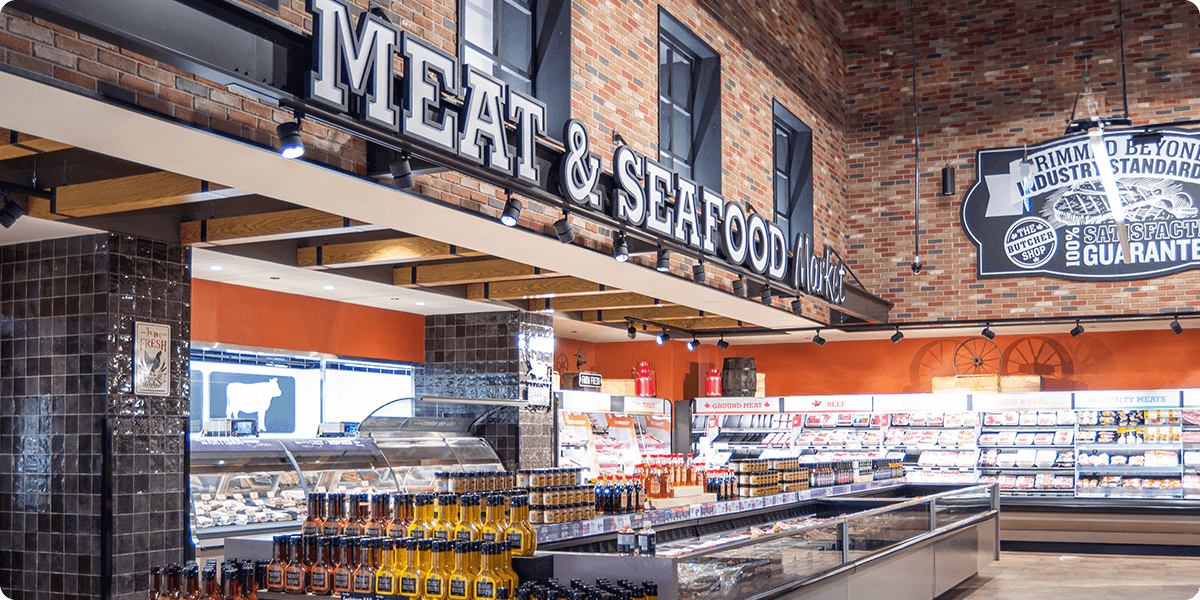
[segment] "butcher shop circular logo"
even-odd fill
[[[1034,216],[1029,216],[1018,220],[1011,225],[1005,234],[1004,241],[1005,252],[1014,265],[1028,269],[1034,269],[1042,266],[1051,260],[1057,248],[1058,240],[1057,233],[1047,220]]]

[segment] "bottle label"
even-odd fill
[[[418,582],[416,577],[406,576],[401,579],[401,594],[408,595],[416,595],[418,592]]]
[[[267,581],[268,586],[277,587],[283,585],[283,576],[282,569],[276,567],[268,570]]]
[[[328,584],[328,574],[323,570],[314,570],[311,577],[312,587],[316,590],[323,590]]]
[[[639,554],[647,556],[654,556],[656,551],[656,534],[637,534],[638,550]]]
[[[299,589],[302,584],[302,573],[299,571],[290,571],[286,573],[286,580],[285,587],[289,589]]]
[[[468,586],[469,582],[465,579],[450,579],[449,596],[452,598],[467,598]]]
[[[385,573],[379,575],[376,579],[376,589],[379,594],[393,594],[393,577],[390,575]]]
[[[317,535],[317,528],[316,523],[310,522],[306,522],[303,526],[302,531],[303,535]]]
[[[518,549],[523,546],[523,533],[514,531],[507,534],[507,541],[514,545]]]
[[[470,533],[470,529],[464,529],[457,532],[456,537],[456,541],[464,541],[468,542],[471,541]]]
[[[481,580],[476,581],[476,598],[493,598],[495,592],[493,583],[489,581]]]
[[[350,587],[350,574],[345,571],[339,571],[334,573],[334,588],[340,590],[348,590]]]
[[[444,540],[448,539],[448,532],[443,529],[441,530],[436,530],[433,535],[434,540]]]
[[[383,534],[381,528],[377,525],[373,524],[365,528],[364,535],[371,537],[378,537]]]
[[[424,539],[425,535],[425,531],[423,529],[417,528],[410,531],[410,537],[417,539]]]
[[[322,529],[322,535],[328,537],[332,537],[337,536],[339,532],[338,527],[336,523],[327,523]]]
[[[373,583],[371,574],[367,572],[361,572],[354,575],[354,591],[358,593],[373,593]]]
[[[427,579],[425,593],[429,596],[440,596],[442,593],[442,580],[439,578],[434,578],[432,577]]]

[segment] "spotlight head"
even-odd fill
[[[0,223],[4,228],[8,228],[12,226],[18,218],[27,214],[27,211],[14,201],[9,199],[4,202],[3,208],[0,211]]]
[[[911,269],[914,275],[920,274],[922,267],[922,263],[919,255],[916,255],[913,262],[911,264]]]
[[[618,233],[614,245],[614,259],[618,262],[624,263],[628,261],[629,257],[628,243],[624,233]]]
[[[995,339],[996,334],[990,329],[990,325],[985,325],[985,327],[980,334],[989,340]]]
[[[508,227],[512,227],[516,226],[521,211],[523,206],[520,200],[509,196],[502,214],[499,219],[502,224]]]
[[[670,251],[660,247],[657,254],[656,271],[664,273],[669,272],[670,268]]]
[[[571,243],[575,238],[575,230],[569,221],[568,217],[565,213],[563,217],[554,223],[555,232],[560,242],[565,243]]]
[[[728,349],[729,345],[729,342],[725,341],[722,337],[716,344],[717,347],[723,350]]]
[[[771,305],[772,292],[770,286],[765,286],[760,293],[760,300],[763,304],[767,305]]]
[[[1178,335],[1182,333],[1183,329],[1178,321],[1177,316],[1169,326],[1171,330],[1174,334]]]
[[[409,158],[405,155],[399,160],[390,164],[389,169],[393,178],[393,185],[399,190],[403,190],[411,188],[415,185]]]
[[[690,341],[686,344],[689,351],[694,351],[701,344],[698,340],[694,338],[694,339]]]
[[[627,334],[630,340],[636,339],[637,330],[634,325],[630,324],[627,330]]]
[[[893,343],[897,343],[903,339],[904,335],[898,327],[895,332],[890,338]]]
[[[1081,324],[1077,321],[1075,327],[1069,332],[1072,337],[1077,337],[1085,331]]]
[[[664,329],[663,332],[656,336],[656,343],[661,346],[670,340],[670,335]]]
[[[791,309],[794,314],[798,316],[802,315],[803,304],[799,296],[797,299],[791,302]]]
[[[300,134],[300,123],[297,121],[289,121],[277,125],[277,134],[280,140],[280,148],[279,152],[281,156],[286,159],[295,159],[301,157],[306,152]]]
[[[699,262],[692,267],[693,274],[693,278],[694,282],[699,283],[704,283],[706,276],[705,267],[703,262]]]
[[[732,282],[732,289],[734,294],[739,297],[744,297],[746,291],[745,287],[745,283],[744,278],[740,277]]]
[[[953,196],[955,193],[955,181],[956,175],[954,167],[947,164],[942,170],[942,185],[941,196]]]
[[[812,340],[816,345],[821,346],[825,346],[826,340],[820,336],[820,330],[818,330],[814,336]]]

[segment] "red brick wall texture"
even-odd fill
[[[1082,73],[1089,65],[1094,88],[1102,85],[1108,110],[1121,110],[1121,62],[1117,2],[1079,1],[927,1],[915,3],[920,151],[921,257],[930,268],[915,277],[907,266],[913,257],[914,177],[913,152],[912,57],[908,3],[856,0],[844,3],[846,80],[848,192],[845,235],[852,267],[872,291],[898,304],[891,315],[900,320],[1096,314],[1195,309],[1200,305],[1200,271],[1142,281],[1091,283],[1037,277],[979,280],[976,275],[976,249],[960,227],[960,201],[975,178],[975,153],[978,149],[1039,143],[1062,136],[1077,93],[1083,89]],[[1190,2],[1175,1],[1123,3],[1129,112],[1136,125],[1200,118],[1200,103],[1193,96],[1200,65],[1200,13]],[[957,168],[957,196],[940,197],[940,170],[946,160]]]
[[[920,2],[915,6],[922,151],[922,254],[931,268],[916,277],[910,273],[913,195],[911,59],[907,4],[878,0],[664,0],[576,0],[572,5],[572,115],[585,123],[606,166],[611,162],[613,128],[639,153],[656,154],[657,12],[661,5],[721,54],[723,194],[767,214],[771,209],[771,106],[775,98],[814,130],[815,241],[839,249],[869,290],[898,304],[892,315],[900,320],[1149,310],[1200,303],[1200,276],[1184,274],[1143,282],[1096,284],[1032,278],[976,282],[974,249],[958,225],[958,204],[973,174],[973,154],[979,148],[1045,141],[1061,134],[1087,58],[1095,82],[1105,84],[1110,107],[1121,103],[1116,2]],[[94,91],[100,79],[133,90],[144,109],[260,144],[274,144],[274,126],[291,115],[171,67],[8,9],[0,20],[0,61]],[[1198,117],[1188,90],[1200,57],[1197,11],[1187,2],[1132,2],[1125,15],[1131,113],[1138,123]],[[458,0],[379,0],[393,23],[456,54]],[[499,189],[455,173],[419,178],[417,192],[496,217],[503,206]],[[305,120],[303,132],[312,157],[336,168],[365,175],[363,141]],[[279,14],[264,13],[307,32],[312,25],[301,0],[281,0]],[[557,210],[535,204],[522,213],[521,225],[551,235]],[[958,168],[959,197],[939,198],[936,172],[945,157]],[[608,251],[612,231],[580,221],[579,244]],[[709,284],[730,288],[730,274],[709,268]],[[827,311],[810,303],[805,314],[826,319]],[[675,255],[675,267],[683,274],[692,261]]]

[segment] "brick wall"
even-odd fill
[[[738,200],[768,214],[772,207],[771,137],[772,99],[777,99],[814,130],[814,197],[817,241],[842,249],[845,209],[843,65],[840,36],[842,21],[835,2],[816,0],[800,5],[784,0],[737,0],[730,2],[669,0],[660,4],[722,55],[723,192],[726,200]],[[139,107],[229,136],[269,146],[275,144],[274,127],[292,115],[169,66],[7,9],[0,35],[0,61],[91,90],[102,80],[135,91]],[[606,167],[611,164],[611,131],[616,128],[636,150],[652,157],[657,151],[657,3],[641,1],[583,0],[572,3],[572,114],[586,123]],[[449,53],[457,54],[457,0],[385,0],[371,3],[384,9],[393,24],[416,33]],[[501,190],[462,175],[449,173],[418,178],[416,192],[496,218],[504,206]],[[309,158],[353,173],[365,174],[365,144],[360,140],[306,120],[302,127]],[[277,14],[244,0],[239,4],[309,33],[312,25],[302,0],[282,0]],[[527,201],[519,225],[550,235],[559,210]],[[575,219],[581,244],[603,251],[611,250],[612,230]],[[711,267],[707,283],[730,289],[730,275]],[[676,271],[689,277],[691,260],[673,256]],[[368,8],[368,0],[353,0],[361,8]],[[823,314],[810,304],[809,314]]]
[[[1062,315],[1192,309],[1200,305],[1200,273],[1192,272],[1145,281],[1089,283],[1037,277],[990,280],[976,279],[976,249],[963,232],[959,217],[960,201],[975,178],[975,153],[978,149],[1038,143],[1062,136],[1077,93],[1083,89],[1082,70],[1089,64],[1094,88],[1102,85],[1109,110],[1121,110],[1121,70],[1117,4],[1074,1],[1050,2],[917,2],[916,43],[921,151],[921,256],[929,268],[915,277],[907,267],[913,256],[913,121],[908,4],[855,0],[845,3],[848,203],[845,235],[853,268],[870,290],[898,304],[891,315],[898,320]],[[1199,70],[1200,16],[1191,4],[1180,2],[1126,3],[1125,36],[1130,115],[1136,125],[1200,118],[1200,105],[1189,88]],[[957,196],[940,197],[940,169],[947,160],[957,167]]]

